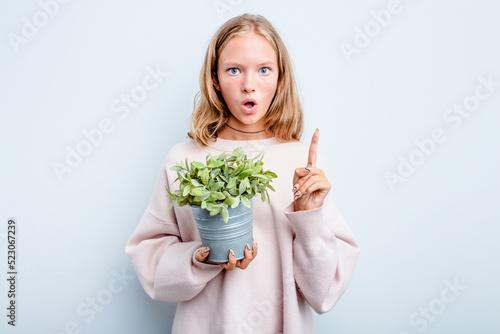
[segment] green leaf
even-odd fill
[[[171,201],[169,205],[167,210],[166,215],[168,215],[168,214],[174,205],[175,203],[175,201]]]
[[[227,197],[224,202],[226,204],[230,206],[231,206],[235,203],[240,201],[236,199],[238,198],[236,197]]]
[[[266,186],[273,191],[275,191],[275,189],[269,184]]]
[[[242,204],[246,206],[247,208],[251,208],[251,204],[250,200],[246,197],[245,196],[241,196],[241,200]]]
[[[206,168],[204,169],[203,169],[200,176],[202,181],[204,185],[208,185],[209,177],[209,170],[210,169]]]
[[[206,168],[204,167],[206,166],[202,163],[194,161],[193,163],[192,161],[192,165],[197,168],[200,169]]]
[[[246,190],[246,184],[243,180],[240,182],[239,189],[239,193],[240,195],[244,193]]]
[[[166,185],[164,186],[168,194],[172,194],[171,193],[167,186]]]
[[[212,179],[214,179],[220,172],[220,168],[216,168],[216,169],[211,170],[210,174]]]
[[[234,188],[229,189],[229,193],[234,196],[236,196],[240,195],[239,191],[236,187]]]
[[[236,179],[237,181],[236,177],[233,177],[233,179],[232,177],[227,185],[227,189],[230,189],[235,187],[236,185]]]
[[[225,183],[221,181],[219,181],[215,183],[215,187],[214,187],[213,191],[219,191],[223,188]]]
[[[238,175],[238,178],[242,179],[247,177],[251,175],[252,175],[253,171],[253,169],[247,169],[245,170]]]
[[[191,182],[193,186],[198,187],[200,186],[200,183],[195,179],[191,179]]]
[[[209,179],[208,185],[208,189],[212,191],[213,191],[213,190],[215,187],[215,181],[212,177],[211,179]]]
[[[207,199],[209,195],[210,197],[210,192],[206,189],[202,187],[197,187],[199,188],[193,188],[190,192],[191,195],[196,196],[207,196]]]
[[[253,169],[252,175],[256,175],[260,173],[262,170],[262,166],[261,164],[257,164]]]
[[[219,214],[222,208],[222,206],[212,206],[210,210],[209,209],[210,213],[210,216],[214,216],[218,214],[218,212]]]
[[[210,194],[210,196],[216,200],[224,200],[226,198],[223,194],[219,192],[211,191]]]
[[[170,167],[170,170],[175,171],[180,171],[185,169],[181,167],[183,166],[177,165]]]
[[[190,203],[189,202],[187,199],[183,199],[185,200],[182,200],[178,202],[177,201],[177,205],[181,207],[186,205]]]
[[[240,196],[235,197],[236,201],[231,205],[232,208],[236,208],[240,203]]]
[[[208,193],[198,196],[197,195],[194,199],[195,202],[201,202],[205,200],[210,197],[210,193]]]
[[[228,206],[225,204],[224,204],[220,212],[220,213],[222,217],[224,222],[227,223],[228,219]]]
[[[236,148],[235,148],[232,153],[233,155],[238,156],[241,154],[244,154],[243,149],[241,146]]]
[[[254,156],[253,160],[257,160],[262,156],[263,157],[264,156],[264,152],[259,153],[255,158]]]
[[[208,167],[212,168],[216,168],[221,166],[224,165],[224,162],[219,160],[214,160],[216,161],[210,161],[207,166]]]
[[[189,194],[191,189],[193,188],[192,184],[188,184],[184,187],[183,192],[183,194],[181,194],[185,197]]]
[[[244,166],[241,165],[237,167],[234,171],[232,175],[235,176],[239,175],[244,169]]]
[[[278,177],[275,173],[268,170],[269,171],[267,171],[263,174],[268,175],[269,175],[273,177],[273,178],[277,178]]]

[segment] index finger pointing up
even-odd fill
[[[319,139],[319,129],[316,129],[316,130],[313,135],[312,138],[309,150],[308,162],[307,167],[316,167],[317,152],[317,148]]]

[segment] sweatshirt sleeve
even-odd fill
[[[186,301],[191,299],[201,292],[208,282],[222,271],[222,267],[198,262],[194,257],[195,252],[203,245],[198,241],[183,242],[175,214],[173,209],[166,215],[170,200],[166,195],[165,185],[170,188],[166,168],[164,164],[151,200],[139,224],[126,244],[126,251],[136,271],[143,288],[152,299],[173,302]]]
[[[321,207],[316,209],[294,212],[294,201],[283,211],[294,231],[293,252],[293,260],[295,281],[303,296],[317,313],[322,314],[332,309],[347,287],[353,273],[360,250],[352,232],[338,209],[330,191]]]

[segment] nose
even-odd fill
[[[255,90],[254,84],[255,86],[253,75],[252,77],[252,73],[247,73],[244,77],[242,85],[242,91],[246,93],[254,92]]]

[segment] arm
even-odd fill
[[[319,130],[316,130],[311,141],[307,168],[296,168],[293,183],[294,201],[287,209],[285,213],[295,233],[293,244],[293,256],[295,280],[302,294],[314,310],[319,313],[327,312],[333,307],[346,289],[352,275],[359,252],[359,248],[352,233],[338,209],[330,191],[331,185],[324,170],[316,167],[316,162],[318,154],[317,149],[319,137]],[[320,156],[320,165],[326,166],[324,158]]]
[[[147,209],[140,222],[128,241],[126,247],[126,252],[133,264],[143,287],[147,294],[153,299],[174,302],[190,300],[203,290],[206,284],[223,269],[219,266],[215,266],[199,262],[194,257],[197,249],[201,248],[201,242],[197,241],[183,242],[175,214],[175,210],[171,210],[168,215],[165,215],[170,201],[166,195],[165,185],[170,189],[171,184],[168,180],[167,172],[164,166],[159,177],[152,197]]]
[[[297,285],[304,297],[315,311],[320,314],[329,311],[339,299],[347,287],[353,272],[359,252],[359,248],[351,231],[337,208],[333,199],[330,194],[322,206],[316,209],[294,212],[294,202],[286,209],[285,214],[293,228],[295,233],[293,244],[293,252],[294,274]]]

